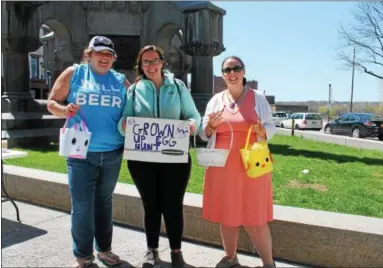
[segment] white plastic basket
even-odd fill
[[[208,167],[210,166],[215,167],[225,167],[227,159],[228,156],[232,148],[233,138],[233,130],[231,125],[228,121],[224,121],[229,125],[231,133],[231,137],[230,148],[228,149],[219,149],[211,148],[211,138],[209,141],[206,148],[197,148],[196,145],[196,135],[194,135],[194,145],[196,152],[196,157],[198,162],[201,166]]]

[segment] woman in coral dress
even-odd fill
[[[239,226],[244,226],[259,254],[265,267],[274,267],[271,236],[268,224],[273,218],[272,174],[268,173],[258,178],[248,178],[239,151],[245,146],[247,134],[250,127],[253,126],[253,132],[250,139],[250,144],[257,140],[270,139],[276,131],[271,115],[271,109],[264,95],[254,90],[246,88],[245,69],[243,62],[240,58],[233,56],[225,59],[222,64],[222,74],[228,89],[217,94],[209,101],[203,121],[203,129],[200,135],[205,140],[211,139],[216,148],[228,149],[233,133],[233,143],[225,167],[210,167],[206,170],[203,197],[203,217],[208,220],[220,224],[221,236],[226,254],[216,267],[236,267],[240,265],[236,256]],[[232,126],[232,133],[229,124]]]

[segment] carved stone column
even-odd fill
[[[43,119],[37,117],[30,121],[27,116],[29,112],[46,112],[46,105],[40,103],[34,99],[30,93],[29,84],[30,79],[28,53],[37,50],[40,45],[39,34],[40,23],[37,8],[44,2],[18,2],[2,1],[1,19],[2,25],[1,38],[2,42],[1,46],[1,50],[3,54],[3,73],[4,91],[2,95],[2,112],[16,114],[20,115],[15,119],[2,121],[2,129],[10,133],[15,133],[19,131],[33,129],[45,128],[46,125]],[[24,147],[30,145],[47,144],[50,142],[49,138],[21,137],[17,135],[10,134],[10,138],[8,138],[8,147],[19,146]],[[48,122],[49,125],[54,122]]]
[[[223,17],[226,13],[224,10],[217,7],[209,2],[196,2],[196,4],[185,8],[181,8],[184,15],[184,45],[180,47],[184,52],[192,57],[191,91],[197,106],[197,107],[202,115],[205,111],[206,105],[213,93],[213,56],[216,56],[222,53],[225,49],[223,45],[222,38],[223,34],[222,29],[223,21]]]
[[[9,112],[13,111],[24,112],[39,109],[39,105],[35,102],[29,90],[29,70],[28,53],[37,49],[40,45],[39,38],[39,23],[36,8],[43,2],[6,2],[2,1],[2,14],[1,18],[2,22],[2,46],[4,74],[4,93],[2,96],[2,112]]]
[[[3,53],[3,62],[4,68],[3,72],[4,76],[4,93],[2,96],[2,112],[19,111],[28,111],[28,101],[33,98],[29,90],[29,74],[28,53],[18,52],[14,52],[10,50],[4,50]]]
[[[192,71],[191,82],[191,91],[194,98],[196,102],[197,108],[203,115],[208,101],[211,98],[213,90],[213,60],[212,56],[192,56],[192,68],[191,73]]]
[[[166,68],[170,70],[169,71],[173,73],[175,78],[182,80],[186,85],[187,81],[187,76],[185,68],[187,55],[186,55],[178,48],[174,48],[173,46],[169,52],[169,50],[164,52],[164,57],[166,60],[167,64]]]

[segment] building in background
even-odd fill
[[[285,104],[275,104],[274,109],[274,111],[281,111],[291,113],[299,113],[308,112],[309,110],[309,106],[307,105],[286,104]]]
[[[49,76],[46,71],[44,67],[43,60],[43,45],[39,49],[33,52],[29,53],[28,62],[29,60],[29,80],[30,78],[29,88],[32,95],[35,99],[47,99],[49,92],[48,82]],[[1,75],[2,79],[1,88],[1,95],[4,91],[3,74],[3,55],[1,55]],[[43,25],[40,30],[40,37],[46,34],[47,32],[51,31],[49,27]]]
[[[222,91],[226,88],[223,78],[220,76],[214,76],[213,83],[213,92],[214,94]],[[249,88],[256,89],[257,91],[258,87],[258,81],[254,80],[250,80],[248,82],[247,80],[247,85]]]
[[[220,76],[214,76],[213,83],[213,92],[214,94],[218,93],[222,91],[226,88],[223,78]],[[248,87],[256,90],[261,90],[259,89],[258,88],[258,81],[254,80],[249,80],[247,81],[247,85]],[[264,93],[266,93],[264,90],[263,92],[266,96],[266,98],[268,101],[273,110],[275,110],[275,96],[269,96]]]
[[[29,62],[30,84],[30,91],[32,95],[35,99],[47,99],[49,94],[49,88],[48,84],[49,78],[49,74],[44,67],[43,58],[44,53],[42,45],[40,48],[33,52],[29,53]],[[39,36],[41,37],[52,31],[47,25],[41,25]]]

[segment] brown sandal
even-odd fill
[[[100,251],[97,255],[98,260],[102,262],[104,265],[108,266],[112,266],[117,265],[121,263],[121,261],[118,255],[115,254],[111,251],[107,252],[104,252],[100,253]]]
[[[74,266],[76,268],[85,268],[89,266],[93,263],[95,259],[94,255],[93,255],[87,259],[78,258],[77,257],[76,262]]]

